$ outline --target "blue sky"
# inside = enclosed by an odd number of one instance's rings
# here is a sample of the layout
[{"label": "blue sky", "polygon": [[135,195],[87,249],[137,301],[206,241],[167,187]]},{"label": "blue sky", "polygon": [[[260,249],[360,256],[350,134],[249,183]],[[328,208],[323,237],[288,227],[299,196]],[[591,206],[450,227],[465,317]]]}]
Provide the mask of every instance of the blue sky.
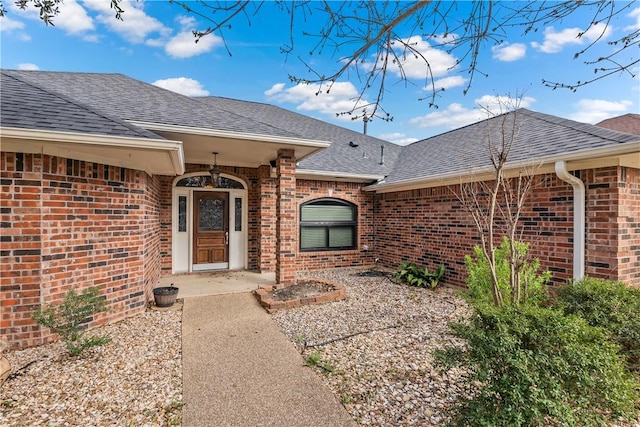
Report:
[{"label": "blue sky", "polygon": [[[280,54],[281,46],[288,41],[289,24],[285,16],[267,5],[247,25],[247,19],[235,20],[232,29],[225,31],[225,43],[218,36],[209,36],[195,45],[190,30],[206,28],[206,21],[164,1],[122,1],[124,22],[116,20],[108,0],[65,0],[54,27],[47,27],[39,20],[35,10],[21,11],[15,8],[12,0],[6,0],[7,16],[0,19],[1,67],[12,69],[118,73],[192,96],[213,95],[272,104],[359,131],[364,125],[335,115],[350,108],[360,86],[357,79],[339,81],[329,94],[316,95],[317,87],[289,82],[289,75],[308,76],[306,67],[296,56]],[[438,109],[430,108],[427,101],[418,101],[427,94],[424,88],[424,69],[409,61],[404,66],[410,78],[407,85],[392,72],[387,81],[383,107],[395,118],[391,122],[375,119],[368,124],[368,134],[404,144],[477,121],[485,117],[477,105],[492,104],[496,97],[524,93],[520,106],[538,111],[588,123],[596,123],[606,118],[640,111],[640,79],[622,75],[615,75],[578,89],[575,93],[564,89],[552,90],[541,85],[542,78],[570,83],[593,76],[592,68],[573,58],[574,53],[595,39],[596,30],[578,39],[576,34],[586,28],[585,15],[576,15],[524,37],[521,29],[513,31],[501,46],[484,45],[479,60],[479,69],[488,76],[477,73],[468,94],[463,94],[467,74],[458,69],[449,69],[458,57],[432,47],[429,40],[420,37],[413,40],[426,56],[431,59],[438,86],[448,87],[437,99]],[[612,49],[605,42],[640,28],[640,5],[635,5],[613,20],[604,31],[605,36],[592,52],[595,57]],[[320,70],[332,71],[339,63],[339,55],[326,54],[305,58]],[[314,40],[300,36],[303,25],[294,27],[298,52],[308,52]],[[319,14],[307,17],[305,25],[312,29]],[[626,57],[639,57],[637,46],[628,50]]]}]

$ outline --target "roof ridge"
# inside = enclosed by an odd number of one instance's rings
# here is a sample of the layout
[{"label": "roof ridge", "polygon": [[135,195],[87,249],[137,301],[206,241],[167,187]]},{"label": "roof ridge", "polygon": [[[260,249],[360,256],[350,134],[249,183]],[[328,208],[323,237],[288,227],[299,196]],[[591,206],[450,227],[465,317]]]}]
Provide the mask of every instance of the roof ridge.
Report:
[{"label": "roof ridge", "polygon": [[[265,102],[236,99],[227,97],[209,95],[211,96],[195,97],[193,99],[202,100],[208,98],[227,100],[233,102],[240,102],[274,108],[284,111],[288,113],[295,114],[308,120],[320,123],[323,125],[334,126],[339,128],[345,131],[369,138],[391,145],[401,147],[399,144],[369,135],[355,131],[354,130],[318,119],[277,105]],[[258,121],[263,124],[279,129],[281,129],[254,117],[242,116]],[[236,111],[230,111],[220,107],[216,107],[235,114],[240,114]]]},{"label": "roof ridge", "polygon": [[[618,142],[620,141],[607,135],[608,134],[613,133],[622,136],[622,135],[626,136],[633,135],[627,133],[603,127],[566,118],[555,116],[549,114],[526,110],[525,111],[529,113],[538,116],[537,119],[573,130],[585,134],[601,138],[609,141]],[[584,129],[587,128],[595,132]]]},{"label": "roof ridge", "polygon": [[[46,89],[23,79],[10,72],[13,70],[0,69],[0,73],[6,76],[38,90],[58,98],[68,103],[76,106],[89,112],[126,128],[141,136],[141,138],[149,139],[150,137],[144,133],[147,133],[155,135],[156,139],[166,139],[161,136],[138,126],[132,125],[124,120],[112,117],[94,109],[87,105],[53,90]],[[107,73],[84,73],[87,74],[109,74]],[[119,73],[112,73],[109,75],[123,75]],[[23,70],[26,71],[40,71],[38,70]],[[52,73],[66,73],[64,72],[54,72]]]}]

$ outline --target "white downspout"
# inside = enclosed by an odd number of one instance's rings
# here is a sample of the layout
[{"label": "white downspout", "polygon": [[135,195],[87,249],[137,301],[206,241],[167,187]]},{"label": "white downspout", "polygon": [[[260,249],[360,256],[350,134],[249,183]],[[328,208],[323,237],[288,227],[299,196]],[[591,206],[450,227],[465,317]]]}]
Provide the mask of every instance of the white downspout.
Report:
[{"label": "white downspout", "polygon": [[574,280],[579,280],[584,277],[585,267],[585,188],[582,180],[569,173],[566,167],[565,161],[557,161],[555,164],[555,171],[558,177],[565,182],[571,184],[573,191],[573,209],[574,215],[573,222],[574,226],[573,241],[573,248],[574,252],[573,263],[573,276]]}]

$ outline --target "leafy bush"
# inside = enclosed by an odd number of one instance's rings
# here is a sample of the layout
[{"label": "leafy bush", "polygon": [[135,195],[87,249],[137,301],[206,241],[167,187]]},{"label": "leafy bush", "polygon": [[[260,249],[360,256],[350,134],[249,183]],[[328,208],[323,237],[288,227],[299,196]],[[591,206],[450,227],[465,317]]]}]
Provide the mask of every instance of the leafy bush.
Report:
[{"label": "leafy bush", "polygon": [[39,307],[32,315],[33,319],[39,324],[51,329],[54,333],[58,334],[65,343],[67,351],[73,356],[77,356],[88,348],[103,345],[110,342],[110,338],[103,336],[84,337],[86,326],[91,317],[100,312],[107,312],[107,307],[105,299],[99,296],[99,288],[88,288],[80,295],[73,289],[69,290],[65,295],[61,304],[48,306],[43,310]]},{"label": "leafy bush", "polygon": [[[510,285],[511,281],[511,268],[509,260],[510,250],[510,240],[505,237],[502,241],[500,247],[496,249],[495,256],[498,281],[498,288],[505,302],[518,303],[522,302],[533,303],[538,303],[546,299],[547,294],[545,286],[552,276],[548,270],[538,275],[540,268],[540,263],[538,259],[526,260],[529,244],[515,241],[515,247],[518,252],[518,259],[522,260],[519,266],[520,275],[519,279],[521,291],[520,301],[516,301]],[[467,279],[468,295],[472,303],[493,303],[492,291],[493,285],[490,267],[481,247],[475,245],[473,256],[465,255],[465,263],[467,267],[468,275]]]},{"label": "leafy bush", "polygon": [[415,263],[403,262],[398,266],[398,270],[393,275],[394,279],[404,282],[411,286],[434,289],[438,285],[440,280],[443,276],[445,271],[445,265],[440,265],[435,271],[430,272],[427,267],[418,267]]},{"label": "leafy bush", "polygon": [[465,341],[463,346],[450,346],[435,352],[436,361],[441,369],[459,367],[468,390],[451,410],[450,425],[471,426],[607,425],[619,418],[631,420],[638,414],[635,404],[640,397],[638,380],[629,374],[618,354],[618,346],[610,342],[603,330],[591,326],[578,316],[566,316],[561,310],[528,304],[497,307],[487,304],[476,307],[470,317],[451,325],[453,335]]},{"label": "leafy bush", "polygon": [[630,369],[640,372],[640,289],[628,287],[624,283],[591,278],[586,278],[559,288],[557,292],[557,304],[568,314],[576,314],[583,318],[592,326],[599,326],[611,335],[612,340],[620,346],[627,360]]}]

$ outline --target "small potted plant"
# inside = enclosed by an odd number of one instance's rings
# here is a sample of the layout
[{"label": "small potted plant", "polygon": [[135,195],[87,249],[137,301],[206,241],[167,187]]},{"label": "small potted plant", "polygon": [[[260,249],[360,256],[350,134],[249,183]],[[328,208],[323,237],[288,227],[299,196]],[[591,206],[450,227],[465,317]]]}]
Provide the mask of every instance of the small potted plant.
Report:
[{"label": "small potted plant", "polygon": [[176,301],[177,296],[180,288],[174,286],[173,282],[170,286],[160,287],[154,288],[153,290],[155,305],[158,307],[171,307]]}]

